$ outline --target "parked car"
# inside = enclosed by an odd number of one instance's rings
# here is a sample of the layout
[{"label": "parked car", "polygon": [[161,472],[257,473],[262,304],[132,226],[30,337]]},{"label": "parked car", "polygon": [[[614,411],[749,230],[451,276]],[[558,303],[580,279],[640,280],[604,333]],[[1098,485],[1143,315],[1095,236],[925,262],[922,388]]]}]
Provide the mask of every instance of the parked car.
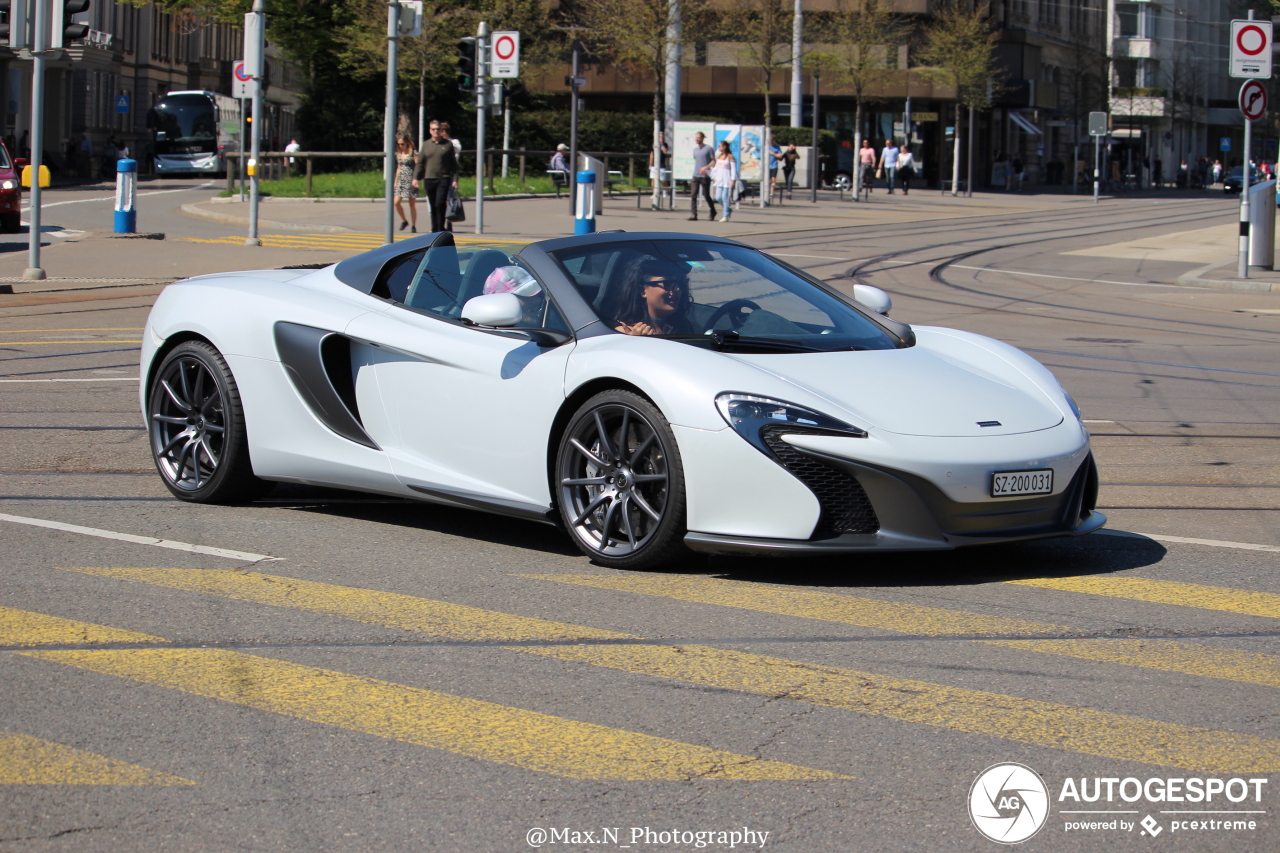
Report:
[{"label": "parked car", "polygon": [[0,142],[0,229],[7,232],[18,232],[21,227],[21,204],[22,198],[21,169],[27,165],[27,161],[21,159],[13,160],[4,144]]}]

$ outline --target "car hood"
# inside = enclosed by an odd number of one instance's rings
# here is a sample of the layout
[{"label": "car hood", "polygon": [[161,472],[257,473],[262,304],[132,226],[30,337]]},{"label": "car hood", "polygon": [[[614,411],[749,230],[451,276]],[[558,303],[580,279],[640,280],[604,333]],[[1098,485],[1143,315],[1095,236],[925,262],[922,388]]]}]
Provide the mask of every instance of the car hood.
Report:
[{"label": "car hood", "polygon": [[764,370],[848,411],[857,426],[907,435],[950,437],[1008,435],[1052,428],[1064,420],[1062,412],[1026,377],[1002,362],[975,365],[950,353],[943,355],[920,345],[904,349],[854,352],[776,354],[732,354],[728,357]]}]

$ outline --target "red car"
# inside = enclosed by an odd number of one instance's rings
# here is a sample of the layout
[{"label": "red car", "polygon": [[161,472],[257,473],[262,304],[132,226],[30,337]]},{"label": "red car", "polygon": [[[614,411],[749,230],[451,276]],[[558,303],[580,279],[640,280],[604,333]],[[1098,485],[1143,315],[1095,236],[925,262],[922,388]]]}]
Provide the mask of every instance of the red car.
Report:
[{"label": "red car", "polygon": [[9,232],[18,232],[21,228],[21,219],[20,215],[22,195],[21,176],[21,169],[28,164],[26,160],[19,159],[15,161],[10,156],[7,148],[0,142],[0,229]]}]

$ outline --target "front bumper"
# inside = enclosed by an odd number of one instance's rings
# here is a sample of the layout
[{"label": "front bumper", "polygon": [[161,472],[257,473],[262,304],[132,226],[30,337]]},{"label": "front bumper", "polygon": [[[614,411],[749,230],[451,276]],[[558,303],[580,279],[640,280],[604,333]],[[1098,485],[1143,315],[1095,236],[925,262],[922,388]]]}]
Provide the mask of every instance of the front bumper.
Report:
[{"label": "front bumper", "polygon": [[772,554],[776,555],[831,554],[880,551],[947,550],[964,546],[1087,534],[1104,526],[1107,518],[1096,510],[1098,477],[1092,454],[1085,455],[1065,488],[1056,494],[994,501],[966,502],[954,500],[927,479],[902,471],[806,450],[807,454],[855,480],[869,499],[879,524],[876,532],[816,535],[808,539],[779,539],[690,532],[684,542],[693,550],[715,554]]}]

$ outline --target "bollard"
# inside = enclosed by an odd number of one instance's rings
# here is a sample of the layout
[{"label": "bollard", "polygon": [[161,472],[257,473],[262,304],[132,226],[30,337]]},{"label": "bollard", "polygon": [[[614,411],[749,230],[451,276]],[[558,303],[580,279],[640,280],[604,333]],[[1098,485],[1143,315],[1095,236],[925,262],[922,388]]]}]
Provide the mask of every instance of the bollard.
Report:
[{"label": "bollard", "polygon": [[595,232],[595,190],[596,173],[588,170],[576,172],[577,191],[574,235],[590,234]]},{"label": "bollard", "polygon": [[114,214],[114,234],[136,233],[136,212],[135,205],[137,162],[132,159],[119,159],[117,163],[117,175]]}]

